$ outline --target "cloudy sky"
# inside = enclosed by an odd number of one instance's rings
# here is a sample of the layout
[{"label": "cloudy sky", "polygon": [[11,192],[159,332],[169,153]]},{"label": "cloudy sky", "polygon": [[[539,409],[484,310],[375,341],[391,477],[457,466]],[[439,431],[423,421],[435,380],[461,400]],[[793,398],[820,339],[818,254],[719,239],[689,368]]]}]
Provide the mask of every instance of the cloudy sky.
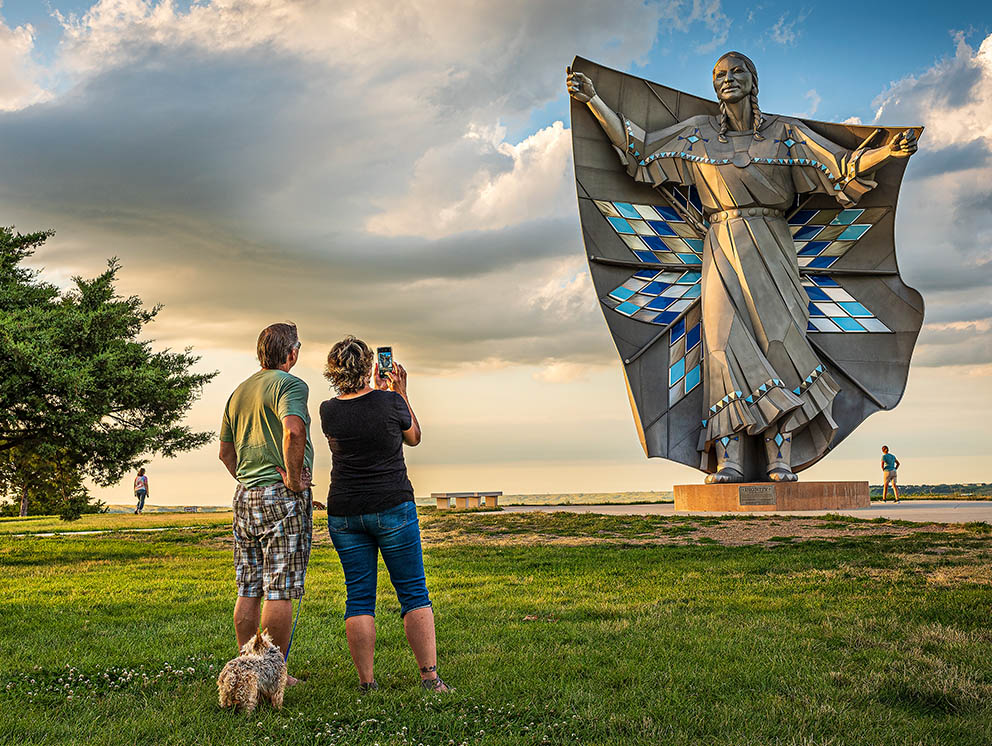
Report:
[{"label": "cloudy sky", "polygon": [[[620,366],[591,287],[578,229],[563,71],[575,53],[707,97],[712,63],[726,49],[742,50],[758,63],[763,110],[827,120],[928,127],[904,184],[897,226],[898,257],[905,281],[924,293],[928,313],[904,400],[894,412],[875,415],[805,479],[877,479],[878,449],[884,440],[900,456],[904,482],[988,481],[992,407],[992,10],[982,2],[906,3],[873,10],[862,2],[727,4],[714,0],[643,2],[636,0],[334,0],[4,0],[0,13],[0,221],[24,231],[53,227],[58,233],[34,261],[53,282],[99,272],[109,256],[121,257],[121,290],[166,307],[149,332],[159,346],[195,346],[204,369],[222,371],[191,414],[192,425],[216,431],[226,396],[255,369],[254,341],[261,326],[288,318],[299,325],[304,343],[299,373],[311,386],[311,411],[329,394],[319,371],[329,345],[348,332],[376,345],[390,344],[411,373],[411,398],[425,429],[424,443],[407,453],[417,493],[498,488],[508,493],[651,490],[700,479],[691,468],[643,457],[632,422]],[[232,486],[213,445],[196,454],[151,462],[152,504],[228,503]],[[319,492],[326,488],[329,455],[315,427]],[[114,503],[130,499],[129,483],[99,494]]]}]

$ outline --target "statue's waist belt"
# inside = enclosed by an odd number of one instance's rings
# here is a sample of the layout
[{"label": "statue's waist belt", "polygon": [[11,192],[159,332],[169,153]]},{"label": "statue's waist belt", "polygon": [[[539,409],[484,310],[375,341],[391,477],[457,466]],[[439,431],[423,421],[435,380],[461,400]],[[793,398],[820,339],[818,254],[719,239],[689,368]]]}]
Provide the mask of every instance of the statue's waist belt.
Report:
[{"label": "statue's waist belt", "polygon": [[751,208],[735,209],[711,214],[708,218],[709,223],[721,222],[732,218],[765,216],[772,217],[784,217],[784,211],[768,208],[755,207]]}]

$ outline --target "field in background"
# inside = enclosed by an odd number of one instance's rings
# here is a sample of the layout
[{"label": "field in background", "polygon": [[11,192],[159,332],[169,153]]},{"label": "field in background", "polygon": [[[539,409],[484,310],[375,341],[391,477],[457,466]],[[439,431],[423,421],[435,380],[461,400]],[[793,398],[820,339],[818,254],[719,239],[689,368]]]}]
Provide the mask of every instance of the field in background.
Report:
[{"label": "field in background", "polygon": [[[659,491],[598,493],[524,494],[505,495],[500,498],[501,505],[567,505],[672,503],[674,499],[673,491]],[[992,499],[992,484],[980,483],[976,484],[934,485],[900,485],[900,494],[904,499],[917,499],[987,500]],[[183,511],[185,506],[161,506],[146,504],[145,513],[156,513]],[[111,513],[133,514],[134,505],[125,503],[108,505]],[[231,511],[230,506],[197,506],[197,512],[215,512]],[[428,496],[417,496],[416,503],[420,506],[433,506],[436,502]],[[870,485],[870,493],[873,499],[880,499],[882,492],[881,485]]]},{"label": "field in background", "polygon": [[[900,497],[926,499],[981,500],[992,500],[992,484],[984,483],[972,483],[970,484],[949,484],[927,485],[899,484]],[[879,485],[870,485],[870,495],[874,498],[881,498],[883,486]]]},{"label": "field in background", "polygon": [[[527,505],[574,505],[614,503],[621,504],[672,502],[674,498],[672,491],[651,491],[647,492],[531,494],[505,495],[500,498],[500,504]],[[185,506],[161,506],[146,504],[144,513],[179,512],[184,510]],[[110,513],[133,513],[134,504],[113,504],[108,506]],[[230,506],[197,506],[197,512],[231,511]],[[435,500],[428,496],[417,496],[416,500],[417,506],[435,506]],[[314,497],[323,503],[324,495]]]},{"label": "field in background", "polygon": [[[600,504],[624,504],[673,502],[674,496],[672,491],[650,491],[646,492],[584,493],[538,494],[528,494],[506,495],[500,497],[500,504],[517,505],[577,505]],[[423,500],[424,504],[434,504],[433,500],[428,498]],[[422,498],[418,498],[417,503],[421,503]]]},{"label": "field in background", "polygon": [[[988,526],[917,525],[829,518],[743,517],[722,518],[499,513],[457,514],[422,511],[427,573],[437,614],[441,672],[458,690],[442,697],[421,693],[385,571],[380,574],[377,663],[378,694],[359,696],[343,633],[344,582],[321,516],[317,516],[315,546],[291,662],[305,684],[289,692],[285,711],[262,710],[248,718],[217,710],[214,679],[234,650],[230,616],[234,593],[228,514],[133,515],[124,527],[172,518],[180,530],[55,538],[0,536],[0,559],[6,591],[0,598],[0,648],[5,652],[0,682],[0,744],[358,744],[446,746],[453,744],[971,744],[987,746],[992,707],[992,635],[987,618],[992,598],[992,550]],[[119,529],[123,516],[86,516],[92,528]],[[24,522],[8,521],[0,529],[24,531]]]}]

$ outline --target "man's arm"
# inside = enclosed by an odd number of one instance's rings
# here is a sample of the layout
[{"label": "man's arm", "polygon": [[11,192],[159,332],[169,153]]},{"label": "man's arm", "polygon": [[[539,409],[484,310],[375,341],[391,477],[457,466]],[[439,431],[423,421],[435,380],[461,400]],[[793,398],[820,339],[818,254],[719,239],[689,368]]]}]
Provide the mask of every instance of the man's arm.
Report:
[{"label": "man's arm", "polygon": [[301,492],[307,487],[302,482],[302,475],[307,437],[306,427],[302,418],[297,415],[287,415],[283,420],[283,456],[286,467],[286,472],[283,477],[286,487],[295,492]]},{"label": "man's arm", "polygon": [[898,459],[896,459],[895,462],[895,467],[898,471],[899,466],[900,468],[900,463]]},{"label": "man's arm", "polygon": [[227,441],[220,441],[219,458],[227,468],[233,478],[237,479],[237,455],[234,443]]}]

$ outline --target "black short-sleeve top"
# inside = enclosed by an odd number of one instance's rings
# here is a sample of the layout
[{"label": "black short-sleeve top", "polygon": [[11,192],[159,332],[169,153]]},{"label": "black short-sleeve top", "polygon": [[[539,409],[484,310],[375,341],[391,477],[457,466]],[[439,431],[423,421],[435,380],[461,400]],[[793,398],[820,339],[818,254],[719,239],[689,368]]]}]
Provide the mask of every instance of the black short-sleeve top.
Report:
[{"label": "black short-sleeve top", "polygon": [[403,452],[403,432],[411,427],[412,419],[409,407],[400,395],[392,391],[374,390],[362,396],[345,400],[334,398],[320,404],[320,417],[323,433],[327,437],[332,455],[332,466],[328,496],[328,514],[341,516],[380,512],[414,499],[413,489],[408,477]]}]

